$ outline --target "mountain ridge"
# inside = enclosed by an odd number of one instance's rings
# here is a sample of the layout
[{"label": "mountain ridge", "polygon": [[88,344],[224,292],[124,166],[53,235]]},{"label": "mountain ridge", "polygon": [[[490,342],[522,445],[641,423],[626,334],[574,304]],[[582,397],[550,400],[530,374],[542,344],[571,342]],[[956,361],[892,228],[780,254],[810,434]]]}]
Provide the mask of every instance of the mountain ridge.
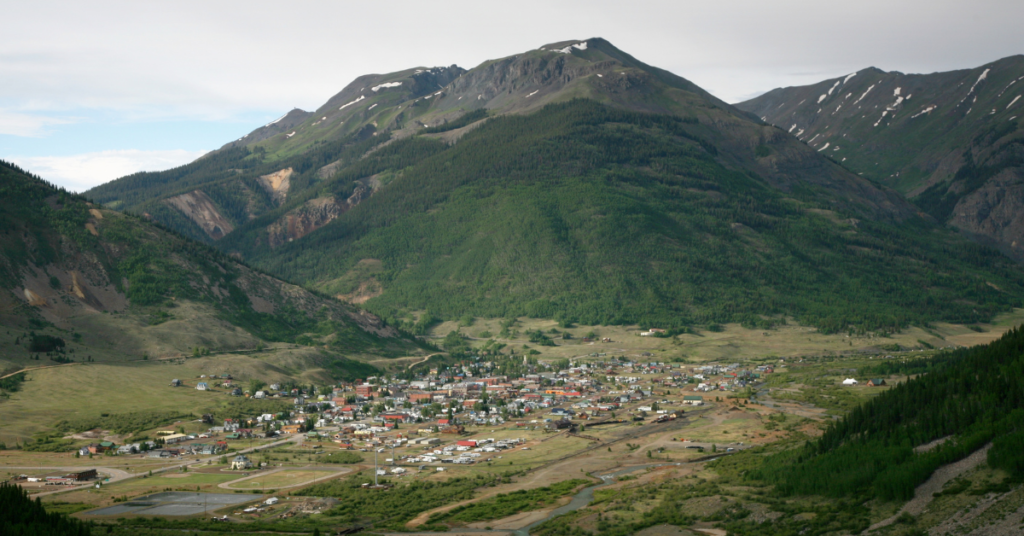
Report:
[{"label": "mountain ridge", "polygon": [[[0,275],[0,320],[7,328],[53,330],[84,345],[78,350],[99,356],[137,355],[186,355],[199,346],[224,350],[252,350],[267,342],[314,343],[348,355],[416,349],[407,336],[366,311],[314,293],[243,264],[210,247],[191,242],[135,216],[122,214],[91,203],[81,196],[62,191],[12,165],[0,161],[0,189],[2,196]],[[4,358],[24,359],[13,344]]]},{"label": "mountain ridge", "polygon": [[[561,42],[486,62],[466,72],[459,68],[413,69],[359,78],[333,97],[301,124],[260,142],[225,149],[194,170],[156,174],[142,180],[203,190],[234,229],[207,242],[267,269],[336,296],[357,299],[395,325],[410,327],[422,316],[555,316],[591,324],[637,322],[675,326],[735,321],[766,327],[789,316],[826,330],[891,330],[930,318],[961,321],[984,317],[1017,302],[1018,281],[989,251],[972,248],[932,224],[897,193],[858,176],[793,136],[717,99],[681,77],[643,64],[601,38]],[[168,185],[147,200],[143,190],[125,190],[151,218],[183,218],[166,204]],[[288,174],[288,188],[274,201],[258,179]],[[435,80],[440,75],[451,82],[429,91],[412,79]],[[96,190],[117,202],[119,183]]]},{"label": "mountain ridge", "polygon": [[903,193],[939,222],[947,223],[976,240],[996,247],[1016,260],[1024,260],[1024,231],[1019,192],[1024,184],[1024,103],[1021,90],[1024,82],[1024,55],[1013,55],[974,68],[927,74],[908,74],[867,69],[807,86],[780,88],[736,106],[795,134],[818,151],[826,151],[860,174]]}]

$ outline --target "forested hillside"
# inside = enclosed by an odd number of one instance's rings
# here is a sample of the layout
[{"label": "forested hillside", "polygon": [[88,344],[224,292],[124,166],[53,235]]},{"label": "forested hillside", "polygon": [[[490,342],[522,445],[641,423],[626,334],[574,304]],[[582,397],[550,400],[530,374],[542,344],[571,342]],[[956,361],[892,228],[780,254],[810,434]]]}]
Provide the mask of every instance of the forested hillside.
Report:
[{"label": "forested hillside", "polygon": [[[85,329],[84,341],[108,347],[112,340],[131,341],[146,324],[155,325],[174,319],[183,308],[205,327],[207,340],[216,341],[220,334],[242,328],[251,338],[232,336],[243,345],[255,345],[259,340],[288,342],[325,340],[336,349],[353,352],[415,347],[402,334],[372,315],[328,297],[317,295],[251,268],[206,245],[190,241],[138,217],[99,208],[81,196],[59,190],[9,164],[0,162],[0,319],[5,326],[19,328],[53,326],[63,330]],[[19,342],[24,348],[20,352],[11,347],[11,356],[29,357],[32,351],[63,354],[66,344],[84,337],[80,334],[35,350],[37,335]],[[103,335],[103,327],[122,318],[142,322],[129,333]],[[188,337],[182,336],[165,344],[188,351]]]},{"label": "forested hillside", "polygon": [[449,319],[463,315],[560,317],[591,324],[632,322],[668,326],[737,321],[762,327],[790,314],[825,331],[898,329],[907,323],[934,320],[973,322],[1022,302],[1022,278],[1009,260],[914,217],[897,224],[869,220],[852,205],[822,202],[826,188],[803,183],[785,192],[755,175],[719,164],[714,131],[684,118],[624,111],[590,101],[579,100],[551,106],[531,115],[493,118],[452,146],[419,137],[394,142],[343,171],[323,188],[343,188],[358,177],[389,176],[391,181],[375,195],[305,239],[267,249],[266,222],[256,219],[219,243],[228,252],[238,252],[269,271],[314,284],[333,294],[348,294],[367,284],[384,290],[366,305],[396,322],[416,308]]},{"label": "forested hillside", "polygon": [[[307,152],[281,160],[269,159],[262,147],[234,147],[215,152],[185,166],[162,172],[144,172],[131,175],[89,190],[87,197],[110,208],[142,215],[194,240],[210,243],[257,217],[277,209],[297,195],[318,193],[310,189],[323,179],[322,167],[332,163],[337,167],[343,164],[352,164],[370,148],[387,140],[387,136],[377,137],[357,133],[332,141],[319,144]],[[287,182],[282,196],[263,178],[286,170]],[[213,232],[215,224],[220,226],[220,233]],[[188,199],[185,203],[177,202],[181,199]]]},{"label": "forested hillside", "polygon": [[[749,478],[775,484],[777,491],[784,494],[817,494],[835,497],[876,497],[887,500],[907,500],[913,497],[915,487],[925,480],[940,466],[960,459],[992,441],[987,460],[990,466],[1007,471],[1015,481],[1024,480],[1024,329],[1016,328],[997,341],[986,345],[942,354],[931,361],[930,372],[891,389],[852,411],[840,421],[830,426],[821,438],[805,447],[767,457],[763,465],[750,473]],[[915,453],[914,447],[945,437],[951,438],[930,451]],[[867,371],[878,375],[881,370]]]},{"label": "forested hillside", "polygon": [[28,497],[27,493],[18,486],[4,482],[0,486],[0,534],[7,536],[90,536],[92,532],[89,525],[64,515],[53,513],[47,513],[38,499],[34,501]]},{"label": "forested hillside", "polygon": [[484,63],[466,72],[454,66],[361,76],[312,114],[293,112],[183,169],[123,178],[88,192],[91,197],[149,217],[269,271],[365,306],[397,325],[412,326],[426,318],[536,316],[588,323],[636,323],[674,327],[731,322],[762,327],[792,318],[825,331],[890,331],[931,321],[977,322],[1024,302],[1024,280],[1013,265],[993,250],[974,245],[936,225],[895,192],[852,173],[815,148],[720,101],[682,77],[642,63],[601,38],[556,43]]}]

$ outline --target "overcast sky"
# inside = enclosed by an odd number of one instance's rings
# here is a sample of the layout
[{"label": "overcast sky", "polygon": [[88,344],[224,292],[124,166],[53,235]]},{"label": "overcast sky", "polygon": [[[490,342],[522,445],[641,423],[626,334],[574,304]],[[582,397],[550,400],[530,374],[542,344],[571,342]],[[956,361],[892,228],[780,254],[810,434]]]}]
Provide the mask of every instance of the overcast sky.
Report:
[{"label": "overcast sky", "polygon": [[793,0],[619,1],[421,1],[353,2],[176,1],[4,2],[4,28],[0,35],[0,156],[70,189],[81,190],[139,170],[159,170],[180,165],[245,134],[294,107],[313,110],[357,76],[419,66],[458,65],[465,68],[554,42],[600,36],[644,62],[678,73],[730,103],[741,101],[776,87],[807,84],[872,66],[905,72],[931,72],[973,67],[1024,51],[1024,0],[903,0],[839,2]]}]

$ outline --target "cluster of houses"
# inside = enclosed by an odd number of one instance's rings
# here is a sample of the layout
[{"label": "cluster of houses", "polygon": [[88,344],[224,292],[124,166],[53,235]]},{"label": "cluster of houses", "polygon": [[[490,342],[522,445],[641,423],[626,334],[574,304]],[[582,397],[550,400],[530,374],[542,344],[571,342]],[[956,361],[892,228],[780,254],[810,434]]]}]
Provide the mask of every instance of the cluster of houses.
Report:
[{"label": "cluster of houses", "polygon": [[[703,392],[741,389],[774,370],[772,365],[763,365],[750,370],[741,369],[740,364],[693,366],[675,363],[639,362],[597,354],[598,362],[572,363],[557,369],[547,364],[525,364],[515,376],[498,373],[497,364],[481,359],[402,378],[374,377],[334,386],[330,392],[315,392],[273,384],[252,394],[253,398],[293,398],[294,412],[258,415],[244,419],[226,419],[218,426],[206,415],[203,421],[212,425],[204,435],[160,432],[160,441],[118,446],[106,442],[83,447],[82,454],[100,454],[111,450],[122,455],[145,452],[152,457],[172,457],[188,455],[216,455],[228,449],[231,440],[272,438],[303,433],[310,439],[334,441],[346,448],[378,448],[385,443],[429,447],[440,439],[420,437],[432,434],[459,434],[469,425],[503,425],[515,418],[517,426],[541,425],[556,430],[567,428],[572,419],[587,420],[621,411],[623,407],[653,398],[669,388],[683,391],[683,405],[704,405]],[[201,376],[199,386],[212,380],[233,388],[231,375]],[[452,463],[469,463],[473,456],[451,457]],[[454,453],[462,445],[451,445]],[[496,445],[480,448],[504,448]]]},{"label": "cluster of houses", "polygon": [[770,365],[759,366],[752,370],[742,369],[739,362],[727,365],[718,365],[718,364],[696,367],[692,377],[697,383],[694,390],[699,392],[722,391],[732,391],[745,388],[750,384],[760,381],[763,376],[774,372],[774,367]]}]

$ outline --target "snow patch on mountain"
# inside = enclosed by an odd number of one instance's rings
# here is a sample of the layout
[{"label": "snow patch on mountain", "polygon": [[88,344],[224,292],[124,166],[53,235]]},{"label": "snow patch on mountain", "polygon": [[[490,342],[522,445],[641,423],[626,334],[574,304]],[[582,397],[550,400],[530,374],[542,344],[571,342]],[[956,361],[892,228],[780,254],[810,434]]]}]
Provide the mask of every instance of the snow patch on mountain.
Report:
[{"label": "snow patch on mountain", "polygon": [[377,92],[382,89],[402,86],[403,82],[399,81],[400,82],[396,82],[384,83],[373,87],[370,89],[374,92]]},{"label": "snow patch on mountain", "polygon": [[930,105],[918,113],[912,116],[911,115],[911,119],[916,118],[920,116],[925,114],[929,114],[937,108],[937,106],[935,105]]},{"label": "snow patch on mountain", "polygon": [[854,103],[855,104],[859,103],[862,100],[870,93],[875,86],[876,85],[871,85],[861,96],[861,97],[857,99]]},{"label": "snow patch on mountain", "polygon": [[587,42],[582,42],[572,45],[568,46],[564,48],[555,50],[555,52],[566,54],[570,54],[574,48],[582,51],[587,49]]},{"label": "snow patch on mountain", "polygon": [[357,103],[365,99],[365,95],[361,95],[356,99],[350,102],[343,105],[339,108],[339,110],[343,110],[347,107]]},{"label": "snow patch on mountain", "polygon": [[1005,87],[1000,92],[997,96],[997,98],[1002,96],[1002,94],[1018,81],[1024,80],[1024,76],[1019,77],[1019,78],[1012,81]]},{"label": "snow patch on mountain", "polygon": [[987,76],[991,69],[986,68],[976,81],[971,87],[967,94],[960,102],[958,105],[963,103],[974,91],[978,84],[987,78]]},{"label": "snow patch on mountain", "polygon": [[887,115],[889,110],[882,111],[882,115],[879,119],[879,120],[872,126],[877,127],[886,116]]},{"label": "snow patch on mountain", "polygon": [[264,128],[265,128],[277,123],[283,119],[288,115],[286,114],[284,115],[283,115],[277,119],[265,125]]}]

